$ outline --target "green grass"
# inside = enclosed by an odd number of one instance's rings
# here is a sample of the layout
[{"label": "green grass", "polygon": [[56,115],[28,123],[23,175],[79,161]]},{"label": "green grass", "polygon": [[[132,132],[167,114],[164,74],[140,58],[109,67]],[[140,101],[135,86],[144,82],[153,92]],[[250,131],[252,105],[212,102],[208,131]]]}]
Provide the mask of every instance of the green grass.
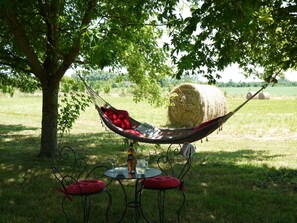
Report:
[{"label": "green grass", "polygon": [[[210,135],[207,141],[194,143],[198,149],[194,157],[193,167],[186,179],[186,192],[187,200],[182,217],[182,222],[220,222],[266,223],[287,222],[297,222],[297,103],[296,96],[290,95],[283,88],[283,94],[279,93],[270,100],[253,100],[232,117],[223,127],[223,131]],[[57,184],[52,178],[49,160],[36,158],[39,151],[41,119],[41,97],[0,97],[0,222],[25,222],[64,222],[64,218],[60,207],[61,195],[55,191]],[[107,131],[101,126],[99,118],[94,108],[90,107],[83,113],[70,134],[60,138],[60,143],[72,145],[76,148],[79,154],[85,156],[91,163],[106,163],[113,153],[117,153],[121,163],[125,162],[127,147],[121,138]],[[133,104],[131,98],[113,97],[105,98],[117,107],[129,110],[130,114],[137,119],[149,122],[159,126],[167,125],[166,109],[152,107],[146,103]],[[122,211],[123,201],[122,193],[118,185],[112,184],[110,188],[113,198],[113,203],[111,213],[111,222],[116,222],[118,213]],[[145,191],[143,195],[145,213],[153,218],[154,222],[158,222],[156,200],[157,194]],[[180,197],[178,193],[169,193],[166,198],[166,219],[170,222],[177,222],[174,213]],[[229,111],[233,109],[245,100],[245,95],[228,96]],[[141,143],[138,153],[141,149],[155,153],[155,147]],[[69,202],[70,207],[75,209],[73,218],[79,222],[79,210],[74,203]],[[134,215],[133,210],[128,210],[128,215],[123,222],[130,222]],[[130,183],[127,187],[129,195],[133,196],[133,187]],[[102,206],[96,209],[97,214],[101,215]],[[105,196],[97,198],[105,200]]]}]

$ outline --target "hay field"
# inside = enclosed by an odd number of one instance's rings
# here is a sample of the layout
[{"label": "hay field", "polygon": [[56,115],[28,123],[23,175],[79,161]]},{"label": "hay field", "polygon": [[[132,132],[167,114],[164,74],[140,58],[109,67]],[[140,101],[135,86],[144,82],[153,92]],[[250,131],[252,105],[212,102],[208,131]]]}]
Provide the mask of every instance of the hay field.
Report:
[{"label": "hay field", "polygon": [[[291,87],[273,86],[268,86],[265,90],[265,92],[268,92],[272,98],[276,99],[277,98],[289,98],[293,97],[297,98],[297,87]],[[224,93],[226,97],[233,97],[242,98],[246,98],[246,94],[249,92],[255,92],[260,89],[258,88],[260,87],[223,87],[225,88],[220,88]]]},{"label": "hay field", "polygon": [[[297,222],[297,215],[296,197],[297,174],[297,97],[280,96],[269,100],[252,100],[226,123],[218,134],[214,133],[207,138],[210,140],[195,143],[197,149],[191,171],[186,180],[186,192],[187,200],[182,216],[182,223],[251,222]],[[0,182],[2,186],[0,190],[0,209],[2,213],[0,217],[0,222],[20,222],[24,223],[55,222],[60,222],[64,215],[60,210],[60,194],[54,192],[58,184],[53,180],[49,169],[50,161],[37,158],[40,140],[41,110],[41,97],[0,97]],[[105,163],[115,153],[126,158],[127,148],[120,137],[107,133],[101,125],[98,115],[92,105],[81,115],[70,134],[65,136],[62,141],[73,146],[92,161],[97,159]],[[166,125],[167,108],[155,108],[143,102],[134,105],[131,97],[111,97],[107,96],[104,98],[117,107],[128,110],[132,116],[139,120],[145,121],[158,126]],[[122,191],[118,189],[118,185],[112,184],[111,188],[114,204],[111,209],[111,222],[116,222],[117,216],[121,211]],[[153,222],[158,222],[155,212],[157,205],[153,201],[157,194],[145,193],[143,198],[148,216],[152,216]],[[176,194],[170,194],[167,198],[167,217],[171,219],[167,222],[176,222],[171,215],[176,208],[176,202],[180,197]],[[227,97],[229,109],[233,109],[245,100],[246,91],[242,96]],[[135,214],[132,210],[122,222],[130,223]],[[143,144],[140,148],[148,149],[154,151],[156,147]],[[134,194],[134,187],[130,186],[128,190],[129,194]],[[77,211],[75,217],[80,217]]]},{"label": "hay field", "polygon": [[[228,122],[223,125],[223,131],[208,136],[209,142],[205,143],[196,143],[202,151],[236,151],[248,148],[252,150],[265,148],[266,152],[270,150],[274,153],[282,152],[291,154],[295,154],[290,157],[283,156],[288,159],[288,164],[284,166],[297,166],[297,142],[297,95],[297,88],[277,88],[275,87],[266,89],[271,95],[271,99],[267,100],[252,100],[234,115]],[[17,135],[22,135],[36,137],[40,136],[41,128],[41,97],[2,97],[0,99],[0,125],[2,129],[11,126],[17,130],[8,133],[12,136]],[[105,99],[115,106],[115,107],[128,110],[131,116],[142,122],[146,122],[159,127],[166,127],[168,123],[167,108],[162,107],[158,108],[152,106],[145,102],[135,104],[131,97],[123,97],[105,96]],[[98,134],[106,131],[102,126],[96,110],[92,106],[82,113],[69,134],[73,135]],[[248,89],[240,96],[243,88],[232,88],[231,91],[225,89],[227,93],[227,102],[229,112],[245,101],[247,91],[255,91],[252,89]],[[272,159],[269,163],[274,165]],[[280,95],[279,90],[282,90]]]},{"label": "hay field", "polygon": [[[283,90],[284,95],[270,90],[270,95],[278,95],[277,97],[273,96],[268,100],[252,100],[234,115],[228,122],[223,125],[223,130],[217,133],[215,132],[208,137],[208,141],[198,142],[195,143],[199,150],[205,152],[232,152],[249,150],[262,153],[276,158],[255,160],[254,164],[251,160],[240,161],[244,163],[251,162],[251,165],[266,165],[278,167],[292,167],[297,169],[297,139],[297,97],[293,96],[297,93],[297,88],[293,88],[289,97],[288,91]],[[107,100],[117,107],[128,110],[131,116],[140,121],[145,121],[160,127],[164,127],[168,125],[167,109],[163,108],[155,108],[144,102],[136,104],[132,103],[132,98],[110,97],[106,97]],[[102,127],[99,123],[98,116],[93,108],[89,108],[86,113],[82,115],[75,126],[74,132],[78,131],[87,133],[86,129],[91,126],[88,131],[101,131]],[[241,96],[237,96],[227,97],[227,101],[229,112],[245,101],[246,92]],[[84,129],[80,128],[83,124]]]}]

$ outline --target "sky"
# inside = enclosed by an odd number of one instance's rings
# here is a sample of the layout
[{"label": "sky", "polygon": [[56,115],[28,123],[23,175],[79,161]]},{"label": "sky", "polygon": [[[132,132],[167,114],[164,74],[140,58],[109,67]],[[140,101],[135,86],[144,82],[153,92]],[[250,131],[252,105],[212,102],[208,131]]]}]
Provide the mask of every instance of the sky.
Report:
[{"label": "sky", "polygon": [[297,71],[289,70],[291,71],[287,71],[285,75],[286,79],[288,79],[290,81],[295,81],[296,83],[297,79]]},{"label": "sky", "polygon": [[[222,78],[218,81],[223,82],[228,82],[231,80],[234,82],[247,82],[258,81],[262,81],[254,77],[245,78],[243,74],[241,74],[239,67],[236,65],[232,65],[228,67],[222,72],[220,74]],[[290,81],[297,81],[297,71],[290,70],[286,72],[285,73],[285,78]]]},{"label": "sky", "polygon": [[[232,65],[228,67],[222,72],[220,74],[222,78],[218,81],[221,82],[228,82],[231,80],[234,82],[246,82],[261,81],[263,81],[255,77],[252,77],[252,76],[248,78],[244,77],[239,68],[237,65]],[[297,71],[290,70],[285,72],[285,77],[287,80],[297,82]]]}]

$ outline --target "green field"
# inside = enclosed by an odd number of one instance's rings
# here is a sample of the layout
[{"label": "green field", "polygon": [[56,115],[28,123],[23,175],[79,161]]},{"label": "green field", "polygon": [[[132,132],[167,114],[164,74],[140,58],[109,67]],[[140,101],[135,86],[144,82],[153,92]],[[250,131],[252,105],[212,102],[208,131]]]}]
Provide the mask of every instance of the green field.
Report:
[{"label": "green field", "polygon": [[[297,87],[292,87],[272,86],[268,86],[264,91],[269,93],[270,94],[272,98],[276,98],[297,97]],[[259,90],[259,88],[257,87],[236,87],[238,88],[232,87],[225,87],[223,88],[219,88],[223,91],[221,92],[225,92],[226,96],[235,97],[239,97],[244,98],[248,92],[255,92]]]},{"label": "green field", "polygon": [[[222,131],[213,134],[208,137],[208,141],[196,142],[197,152],[194,157],[194,163],[191,171],[186,179],[186,191],[187,201],[182,217],[182,222],[201,222],[206,223],[213,222],[266,223],[287,222],[297,222],[297,92],[297,88],[274,88],[266,89],[273,97],[269,100],[252,100],[229,120],[223,127]],[[13,97],[1,96],[0,101],[0,212],[0,222],[37,222],[65,222],[60,207],[61,195],[55,191],[57,185],[51,176],[49,160],[36,158],[39,151],[41,119],[41,98],[20,96]],[[70,134],[58,139],[60,143],[73,145],[78,151],[82,155],[97,163],[107,163],[109,157],[114,153],[118,154],[120,161],[124,163],[127,147],[121,138],[105,130],[102,126],[99,117],[94,108],[90,107],[81,115]],[[104,98],[116,107],[129,110],[130,115],[139,120],[145,121],[158,126],[167,126],[166,109],[153,107],[143,102],[134,105],[130,97],[115,97],[107,96]],[[246,88],[226,89],[229,110],[233,109],[245,100],[246,91],[254,91]],[[111,214],[111,222],[116,222],[118,212],[122,211],[123,198],[118,185],[112,184],[110,188],[113,198],[113,202]],[[153,222],[158,222],[156,201],[157,195],[146,191],[143,196],[146,214],[152,217]],[[176,207],[175,203],[180,198],[178,193],[171,193],[167,195],[166,217],[167,222],[177,222],[173,213]],[[148,151],[152,154],[159,151],[153,146],[141,144],[137,152]],[[132,210],[128,210],[128,216],[123,222],[129,223],[134,214]],[[133,193],[132,185],[127,185],[129,193]],[[74,215],[74,219],[79,219],[78,210]],[[93,222],[104,222],[101,220]]]}]

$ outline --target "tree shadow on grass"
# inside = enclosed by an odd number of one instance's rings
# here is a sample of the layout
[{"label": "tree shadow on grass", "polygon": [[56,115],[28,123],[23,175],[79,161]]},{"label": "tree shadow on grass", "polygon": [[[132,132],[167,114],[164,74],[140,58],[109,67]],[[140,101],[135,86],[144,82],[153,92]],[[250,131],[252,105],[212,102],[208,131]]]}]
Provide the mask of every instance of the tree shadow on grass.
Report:
[{"label": "tree shadow on grass", "polygon": [[[297,210],[297,199],[295,187],[297,180],[296,170],[290,169],[279,170],[265,166],[239,165],[238,163],[244,160],[246,164],[253,161],[270,161],[275,158],[283,156],[282,154],[270,155],[268,151],[254,150],[241,150],[228,152],[199,152],[195,154],[192,168],[185,182],[187,200],[182,216],[182,222],[295,222]],[[57,183],[52,177],[50,166],[50,160],[37,158],[40,141],[39,137],[22,135],[12,135],[10,139],[0,144],[1,155],[0,160],[0,180],[2,184],[0,196],[0,209],[5,213],[0,216],[0,222],[56,222],[64,217],[60,209],[60,203],[62,195],[56,192]],[[93,161],[97,157],[96,163],[107,162],[109,155],[116,153],[126,157],[127,146],[122,138],[109,132],[100,132],[100,133],[68,135],[60,139],[60,145],[70,145],[77,149],[79,154]],[[155,202],[157,195],[149,192],[143,196],[146,207],[145,213],[154,219],[158,219],[156,212],[158,208]],[[177,222],[174,213],[179,197],[168,194],[166,198],[166,216],[170,222]],[[122,201],[123,197],[118,184],[114,183],[109,186],[113,197],[113,204]],[[112,205],[111,218],[116,219],[117,214],[122,212],[120,205]],[[6,133],[17,128],[20,132],[32,128],[26,127],[6,126]],[[123,222],[129,222],[134,216],[133,211],[129,211]],[[129,186],[128,191],[133,193],[133,187]],[[153,145],[147,149],[154,149]]]},{"label": "tree shadow on grass", "polygon": [[245,162],[252,161],[268,161],[278,157],[282,157],[285,156],[281,154],[271,155],[270,156],[269,152],[261,150],[250,150],[244,149],[246,150],[242,150],[238,149],[240,150],[229,152],[222,151],[216,152],[199,152],[196,156],[197,158],[201,157],[201,159],[209,160],[208,161],[208,162],[215,163],[220,164],[218,163],[230,164],[234,164],[240,161],[247,161]]},{"label": "tree shadow on grass", "polygon": [[6,125],[0,124],[0,135],[4,135],[8,134],[12,132],[20,132],[26,130],[36,130],[39,128],[33,127],[29,127],[21,125]]},{"label": "tree shadow on grass", "polygon": [[36,146],[40,141],[39,137],[35,136],[34,137],[30,131],[35,131],[39,128],[34,127],[30,127],[21,125],[6,125],[0,124],[0,147],[1,155],[4,157],[13,157],[16,155],[21,154],[24,152],[30,152],[34,151],[34,146]]}]

